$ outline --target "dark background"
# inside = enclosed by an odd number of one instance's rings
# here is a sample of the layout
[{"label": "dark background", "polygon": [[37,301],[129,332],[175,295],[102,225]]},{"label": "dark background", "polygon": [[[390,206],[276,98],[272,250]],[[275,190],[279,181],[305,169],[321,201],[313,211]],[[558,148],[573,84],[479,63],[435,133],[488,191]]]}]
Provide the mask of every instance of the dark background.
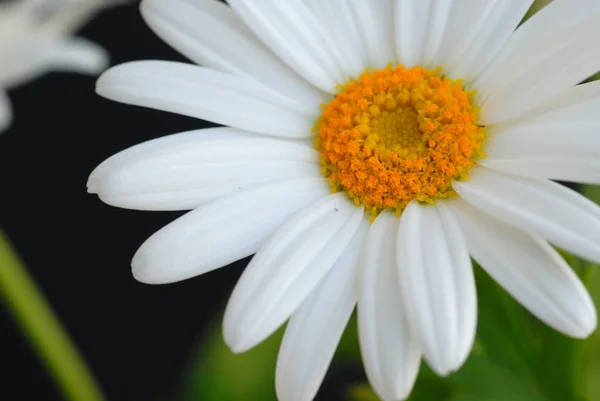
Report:
[{"label": "dark background", "polygon": [[[72,74],[52,73],[9,92],[15,112],[14,125],[0,137],[0,224],[85,358],[110,400],[173,400],[177,397],[184,368],[197,342],[215,319],[221,319],[223,305],[247,261],[243,261],[200,277],[171,285],[155,286],[138,283],[132,277],[129,263],[137,248],[149,236],[182,213],[140,212],[110,207],[86,192],[87,175],[104,159],[127,147],[157,137],[186,130],[213,126],[206,122],[162,112],[115,103],[97,96],[94,91],[96,77]],[[0,302],[0,401],[61,400],[60,395],[4,306]],[[144,23],[135,4],[109,10],[98,15],[79,34],[104,46],[111,54],[113,64],[142,59],[186,60],[160,40]],[[340,387],[333,385],[332,393],[337,393]],[[324,395],[324,399],[332,401],[332,395]]]}]

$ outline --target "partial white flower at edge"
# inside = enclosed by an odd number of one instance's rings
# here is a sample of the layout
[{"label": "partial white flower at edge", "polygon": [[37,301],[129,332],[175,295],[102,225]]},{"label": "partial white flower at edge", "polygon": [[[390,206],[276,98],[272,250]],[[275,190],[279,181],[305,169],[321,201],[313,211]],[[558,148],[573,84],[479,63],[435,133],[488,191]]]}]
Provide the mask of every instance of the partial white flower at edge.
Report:
[{"label": "partial white flower at edge", "polygon": [[[401,400],[409,396],[423,358],[441,376],[458,370],[469,355],[477,328],[477,298],[470,256],[529,311],[554,329],[575,338],[585,338],[597,328],[597,312],[583,284],[550,243],[594,262],[600,262],[600,206],[551,180],[600,184],[600,82],[577,85],[600,69],[600,2],[596,0],[557,0],[518,27],[532,0],[350,0],[342,3],[336,0],[228,0],[229,6],[212,0],[144,0],[140,9],[146,21],[158,35],[198,65],[161,61],[137,61],[110,68],[97,82],[97,93],[110,99],[208,120],[226,126],[176,134],[140,144],[108,158],[91,173],[87,190],[113,206],[144,210],[193,210],[152,235],[136,253],[131,264],[136,280],[161,285],[200,275],[256,253],[231,295],[223,323],[225,341],[235,353],[251,349],[288,321],[277,363],[276,388],[279,401],[309,401],[316,395],[353,309],[357,306],[360,347],[370,385],[384,401]],[[461,170],[460,160],[480,146],[481,154],[468,160],[472,165]],[[364,87],[354,81],[367,68]],[[419,81],[422,74],[433,74],[437,79]]]},{"label": "partial white flower at edge", "polygon": [[13,113],[7,91],[15,87],[26,83],[50,71],[64,71],[95,75],[100,73],[109,66],[109,57],[106,51],[96,44],[85,39],[71,36],[103,8],[117,4],[119,0],[17,0],[0,4],[0,133],[11,125]]}]

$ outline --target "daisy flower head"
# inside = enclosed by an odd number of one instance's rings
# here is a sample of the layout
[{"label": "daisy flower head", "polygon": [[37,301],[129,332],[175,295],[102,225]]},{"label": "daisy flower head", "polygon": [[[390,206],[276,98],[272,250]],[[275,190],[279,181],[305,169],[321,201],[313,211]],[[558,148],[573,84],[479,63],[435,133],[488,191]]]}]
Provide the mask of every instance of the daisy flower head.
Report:
[{"label": "daisy flower head", "polygon": [[88,74],[98,74],[108,67],[108,54],[99,46],[82,38],[74,38],[70,36],[97,12],[104,7],[115,3],[119,0],[14,0],[0,4],[0,132],[8,128],[12,121],[12,108],[6,91],[36,78],[46,72],[54,70],[70,71]]},{"label": "daisy flower head", "polygon": [[353,309],[357,305],[360,345],[368,380],[382,400],[401,400],[410,395],[422,358],[441,376],[457,370],[469,355],[476,329],[477,304],[471,257],[528,310],[556,330],[581,339],[596,329],[596,312],[586,289],[553,247],[560,247],[588,260],[600,262],[600,207],[554,180],[600,184],[600,82],[579,84],[600,69],[600,2],[593,0],[556,0],[519,27],[532,1],[430,0],[293,0],[229,0],[227,4],[209,0],[144,0],[141,15],[158,35],[198,65],[162,61],[139,61],[112,67],[97,81],[97,93],[110,99],[209,120],[225,127],[185,132],[143,143],[107,159],[92,172],[87,188],[108,204],[137,210],[193,210],[154,234],[140,248],[132,260],[133,275],[142,282],[157,284],[184,280],[256,254],[240,278],[227,305],[223,325],[225,341],[235,353],[251,349],[288,321],[277,362],[276,387],[280,401],[309,401],[315,396]]}]

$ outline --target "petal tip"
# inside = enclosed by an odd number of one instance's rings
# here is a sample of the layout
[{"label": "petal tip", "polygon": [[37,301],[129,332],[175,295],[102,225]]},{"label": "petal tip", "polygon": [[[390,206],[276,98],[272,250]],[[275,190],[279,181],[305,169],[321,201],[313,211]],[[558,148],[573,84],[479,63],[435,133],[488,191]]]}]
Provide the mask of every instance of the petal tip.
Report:
[{"label": "petal tip", "polygon": [[239,331],[231,328],[226,319],[225,318],[223,325],[223,335],[225,343],[234,354],[240,354],[245,352],[249,350],[253,346],[246,346],[243,336],[239,335]]},{"label": "petal tip", "polygon": [[155,269],[152,268],[145,257],[138,251],[134,256],[131,263],[131,268],[132,274],[135,280],[141,283],[154,285],[159,284],[167,284],[176,280],[165,280],[165,278],[159,274],[155,274]]},{"label": "petal tip", "polygon": [[579,321],[577,325],[574,325],[574,330],[569,334],[573,337],[577,339],[586,339],[596,331],[597,327],[597,315],[594,309],[594,313],[584,317]]}]

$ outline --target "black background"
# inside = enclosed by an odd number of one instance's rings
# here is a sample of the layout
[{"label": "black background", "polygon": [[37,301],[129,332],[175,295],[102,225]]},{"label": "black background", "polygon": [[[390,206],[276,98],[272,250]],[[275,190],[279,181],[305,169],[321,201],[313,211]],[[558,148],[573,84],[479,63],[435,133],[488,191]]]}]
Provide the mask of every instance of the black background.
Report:
[{"label": "black background", "polygon": [[[15,115],[14,125],[0,137],[0,224],[89,364],[110,400],[176,400],[183,371],[197,341],[213,321],[221,318],[223,305],[247,261],[243,261],[197,278],[170,285],[154,286],[138,283],[132,277],[129,264],[136,249],[147,237],[182,213],[142,212],[114,208],[104,204],[94,195],[87,194],[85,185],[88,175],[97,164],[118,151],[149,139],[186,130],[213,126],[206,122],[162,112],[120,104],[98,97],[94,91],[96,77],[62,73],[51,73],[9,92]],[[100,44],[110,52],[113,64],[142,59],[186,60],[155,36],[142,20],[136,3],[103,12],[87,25],[79,34]],[[60,395],[4,306],[0,302],[0,400],[60,400]],[[336,398],[324,394],[324,400]]]}]

